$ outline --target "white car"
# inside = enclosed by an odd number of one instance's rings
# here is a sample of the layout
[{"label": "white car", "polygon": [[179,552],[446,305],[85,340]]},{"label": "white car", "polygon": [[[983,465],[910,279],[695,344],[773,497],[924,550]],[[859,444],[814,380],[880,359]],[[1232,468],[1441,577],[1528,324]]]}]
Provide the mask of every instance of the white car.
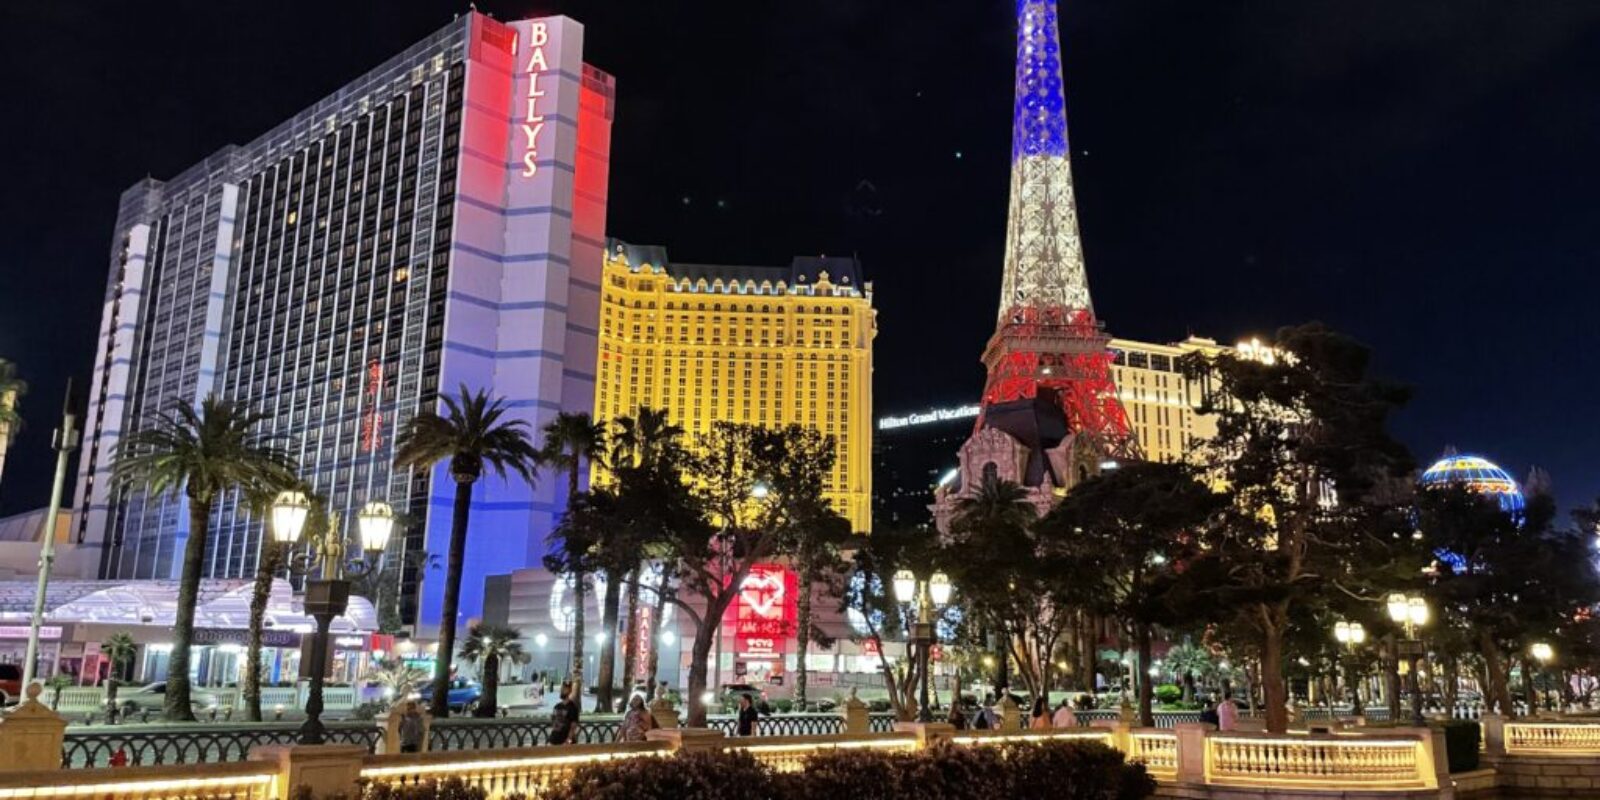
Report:
[{"label": "white car", "polygon": [[[159,713],[164,709],[167,687],[167,682],[154,682],[139,688],[128,687],[119,689],[116,702],[119,709],[124,716],[146,710]],[[206,690],[190,687],[190,702],[192,710],[198,713],[220,704],[219,696]]]}]

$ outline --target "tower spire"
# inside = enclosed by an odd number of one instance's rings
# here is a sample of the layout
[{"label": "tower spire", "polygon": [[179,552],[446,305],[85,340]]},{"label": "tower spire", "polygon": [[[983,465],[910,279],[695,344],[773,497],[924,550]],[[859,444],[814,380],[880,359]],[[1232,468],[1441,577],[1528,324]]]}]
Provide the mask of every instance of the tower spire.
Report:
[{"label": "tower spire", "polygon": [[999,315],[1002,322],[1014,316],[1019,307],[1050,308],[1093,313],[1076,215],[1067,130],[1062,59],[1055,0],[1017,0],[1018,36],[1013,124],[1013,146],[1005,262]]}]

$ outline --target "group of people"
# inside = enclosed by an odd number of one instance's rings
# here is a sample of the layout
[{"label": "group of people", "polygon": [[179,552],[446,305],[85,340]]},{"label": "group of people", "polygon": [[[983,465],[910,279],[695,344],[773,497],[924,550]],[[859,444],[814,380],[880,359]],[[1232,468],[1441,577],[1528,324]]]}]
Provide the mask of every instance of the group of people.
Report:
[{"label": "group of people", "polygon": [[[1070,697],[1063,697],[1053,712],[1046,697],[1040,696],[1034,700],[1026,726],[1033,730],[1077,728],[1079,723]],[[952,704],[947,721],[958,730],[974,729],[979,730],[1001,728],[1001,720],[994,708],[995,698],[991,693],[970,715],[960,702]],[[1238,709],[1229,692],[1225,693],[1222,699],[1214,704],[1209,703],[1200,714],[1200,721],[1212,724],[1224,732],[1237,729]]]}]

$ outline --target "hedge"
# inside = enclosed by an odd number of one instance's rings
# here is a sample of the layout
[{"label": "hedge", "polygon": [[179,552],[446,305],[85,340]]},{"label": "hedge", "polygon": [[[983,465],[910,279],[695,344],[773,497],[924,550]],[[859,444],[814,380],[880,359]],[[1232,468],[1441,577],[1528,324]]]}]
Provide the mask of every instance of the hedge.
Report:
[{"label": "hedge", "polygon": [[1152,795],[1156,786],[1141,764],[1128,764],[1120,752],[1096,743],[1044,742],[965,748],[946,746],[907,753],[862,749],[828,751],[809,757],[804,771],[780,775],[743,751],[681,753],[669,758],[636,758],[580,766],[571,780],[544,795],[549,800],[840,800],[915,798],[919,800],[974,800],[1048,798],[1066,800],[1138,800]]}]

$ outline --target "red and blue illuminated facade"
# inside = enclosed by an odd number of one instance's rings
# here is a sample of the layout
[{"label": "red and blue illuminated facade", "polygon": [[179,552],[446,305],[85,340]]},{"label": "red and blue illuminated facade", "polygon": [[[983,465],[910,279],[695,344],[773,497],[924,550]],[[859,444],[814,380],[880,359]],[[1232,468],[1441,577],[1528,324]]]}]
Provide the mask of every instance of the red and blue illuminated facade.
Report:
[{"label": "red and blue illuminated facade", "polygon": [[[402,568],[394,586],[382,588],[404,621],[426,630],[438,623],[443,571],[427,565],[446,551],[454,486],[443,466],[426,474],[392,470],[394,441],[408,418],[464,385],[504,399],[535,432],[560,412],[592,409],[614,89],[611,77],[583,62],[584,26],[561,16],[507,22],[470,12],[248,144],[228,147],[167,181],[143,180],[124,194],[116,227],[75,507],[75,534],[82,546],[100,548],[102,577],[174,579],[189,532],[183,498],[112,490],[109,471],[117,443],[157,413],[219,393],[267,416],[263,426],[290,445],[307,480],[349,519],[368,500],[385,500],[414,522],[396,533],[388,557]],[[480,615],[483,577],[539,563],[553,522],[565,503],[565,481],[543,481],[536,487],[491,476],[476,484],[463,582],[462,620]],[[232,499],[221,502],[208,528],[206,577],[229,578],[255,574],[264,522]]]}]

